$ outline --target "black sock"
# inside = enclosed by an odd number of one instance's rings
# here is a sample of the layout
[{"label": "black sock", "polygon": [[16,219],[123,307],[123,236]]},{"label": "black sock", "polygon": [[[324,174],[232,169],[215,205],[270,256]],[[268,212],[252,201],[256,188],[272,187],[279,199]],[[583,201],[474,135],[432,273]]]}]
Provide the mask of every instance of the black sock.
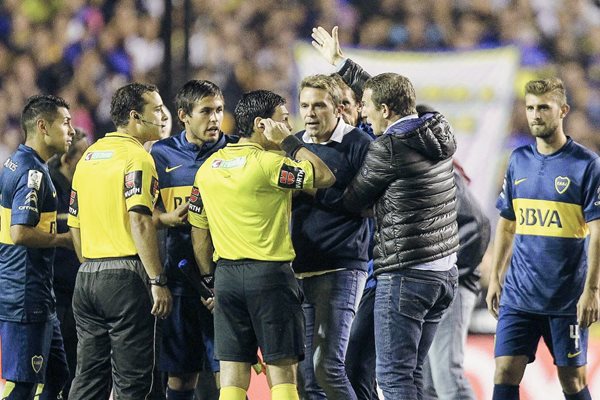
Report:
[{"label": "black sock", "polygon": [[568,394],[564,393],[565,399],[568,400],[592,400],[589,390],[587,386],[579,392],[574,394]]},{"label": "black sock", "polygon": [[494,387],[492,400],[519,400],[519,386],[517,385],[495,384]]}]

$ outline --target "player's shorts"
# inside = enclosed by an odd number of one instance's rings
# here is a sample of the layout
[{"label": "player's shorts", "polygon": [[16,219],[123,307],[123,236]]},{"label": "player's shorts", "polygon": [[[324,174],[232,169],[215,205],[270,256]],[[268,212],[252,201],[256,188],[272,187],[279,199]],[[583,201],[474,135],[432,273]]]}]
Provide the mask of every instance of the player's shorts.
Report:
[{"label": "player's shorts", "polygon": [[58,319],[55,317],[47,321],[32,323],[27,323],[0,321],[0,334],[2,361],[2,377],[6,380],[17,382],[44,383],[46,376],[46,369],[51,359],[54,368],[66,370],[61,376],[68,374],[65,352]]},{"label": "player's shorts", "polygon": [[554,364],[561,367],[579,367],[587,364],[588,329],[580,328],[577,323],[576,315],[568,316],[552,316],[529,313],[516,310],[505,306],[500,307],[495,342],[495,357],[508,356],[527,356],[531,364],[535,359],[535,355],[540,338],[542,337],[554,359]]},{"label": "player's shorts", "polygon": [[168,317],[162,321],[162,345],[159,360],[159,369],[165,372],[176,373],[190,373],[202,371],[205,361],[213,372],[219,371],[219,364],[214,355],[214,326],[212,314],[202,303],[200,297],[192,296],[183,296],[173,295],[173,305],[172,310]]},{"label": "player's shorts", "polygon": [[231,261],[227,260],[219,260],[215,272],[215,331],[219,333],[215,338],[215,353],[218,360],[225,361],[245,362],[253,364],[257,361],[256,353],[259,346],[266,363],[288,358],[302,360],[304,356],[304,315],[301,307],[302,294],[289,262],[269,262],[250,260]]}]

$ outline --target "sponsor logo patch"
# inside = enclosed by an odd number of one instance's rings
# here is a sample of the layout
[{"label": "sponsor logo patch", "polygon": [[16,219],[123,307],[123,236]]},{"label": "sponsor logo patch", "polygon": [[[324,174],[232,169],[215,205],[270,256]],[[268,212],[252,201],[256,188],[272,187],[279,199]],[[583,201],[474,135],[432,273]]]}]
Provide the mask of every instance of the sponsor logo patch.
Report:
[{"label": "sponsor logo patch", "polygon": [[291,165],[284,164],[281,168],[278,181],[278,186],[283,188],[298,189],[302,189],[304,184],[305,176],[305,172],[302,168],[290,166]]},{"label": "sponsor logo patch", "polygon": [[112,151],[97,151],[93,152],[88,152],[84,158],[86,161],[95,160],[103,160],[112,158],[114,152]]},{"label": "sponsor logo patch", "polygon": [[522,183],[528,179],[529,178],[523,178],[519,179],[516,179],[514,182],[515,186],[516,186]]},{"label": "sponsor logo patch", "polygon": [[43,356],[39,355],[38,355],[31,357],[31,364],[33,369],[36,374],[39,373],[43,365],[44,360]]},{"label": "sponsor logo patch", "polygon": [[201,213],[202,212],[203,204],[200,194],[199,190],[195,185],[192,189],[191,194],[189,200],[190,203],[189,207],[190,211],[197,213]]},{"label": "sponsor logo patch", "polygon": [[571,181],[568,177],[565,177],[559,176],[555,178],[555,188],[558,193],[561,194],[565,193],[569,186]]},{"label": "sponsor logo patch", "polygon": [[165,170],[166,173],[169,173],[181,167],[183,165],[176,165],[178,166],[170,167],[166,167]]},{"label": "sponsor logo patch", "polygon": [[139,171],[134,171],[130,172],[125,175],[124,184],[124,195],[126,199],[127,199],[135,195],[138,195],[142,193],[142,170],[137,170]]},{"label": "sponsor logo patch", "polygon": [[75,190],[71,190],[69,204],[69,214],[76,216],[78,215],[78,200],[77,193]]},{"label": "sponsor logo patch", "polygon": [[42,172],[35,170],[29,170],[28,173],[28,178],[27,187],[33,189],[38,190],[40,189],[43,176]]},{"label": "sponsor logo patch", "polygon": [[212,168],[221,168],[225,169],[238,168],[244,166],[246,163],[246,157],[238,157],[230,160],[226,160],[218,159],[214,160],[211,165]]},{"label": "sponsor logo patch", "polygon": [[23,205],[18,207],[19,210],[24,211],[22,210],[32,211],[36,213],[39,213],[38,206],[38,198],[37,193],[35,190],[31,190],[26,196],[24,200],[24,204]]}]

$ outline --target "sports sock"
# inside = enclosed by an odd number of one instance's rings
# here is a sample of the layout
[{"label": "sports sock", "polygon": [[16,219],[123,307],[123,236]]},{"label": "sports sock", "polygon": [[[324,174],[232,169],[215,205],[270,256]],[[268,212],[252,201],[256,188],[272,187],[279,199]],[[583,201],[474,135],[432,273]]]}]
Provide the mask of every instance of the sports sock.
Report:
[{"label": "sports sock", "polygon": [[297,390],[297,386],[294,384],[279,384],[272,387],[271,390],[272,400],[299,400],[299,396]]},{"label": "sports sock", "polygon": [[574,394],[568,394],[564,393],[565,399],[568,400],[590,400],[592,399],[591,395],[587,386],[579,392]]},{"label": "sports sock", "polygon": [[494,387],[492,400],[519,400],[519,386],[517,385],[495,384]]},{"label": "sports sock", "polygon": [[227,386],[220,389],[220,393],[219,400],[246,400],[246,390],[238,387],[232,386]]},{"label": "sports sock", "polygon": [[194,398],[194,389],[190,390],[182,391],[172,389],[169,387],[167,387],[166,394],[166,399],[169,400],[193,400]]}]

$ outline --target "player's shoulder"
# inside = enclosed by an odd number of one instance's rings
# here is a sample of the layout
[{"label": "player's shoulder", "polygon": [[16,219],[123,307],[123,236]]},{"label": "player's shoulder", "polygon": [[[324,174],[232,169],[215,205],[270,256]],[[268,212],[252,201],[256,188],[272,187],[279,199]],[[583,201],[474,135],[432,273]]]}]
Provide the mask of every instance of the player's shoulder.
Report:
[{"label": "player's shoulder", "polygon": [[572,148],[572,153],[575,158],[579,160],[583,160],[589,162],[598,162],[600,156],[596,153],[590,149],[579,143],[573,140],[569,143]]}]

